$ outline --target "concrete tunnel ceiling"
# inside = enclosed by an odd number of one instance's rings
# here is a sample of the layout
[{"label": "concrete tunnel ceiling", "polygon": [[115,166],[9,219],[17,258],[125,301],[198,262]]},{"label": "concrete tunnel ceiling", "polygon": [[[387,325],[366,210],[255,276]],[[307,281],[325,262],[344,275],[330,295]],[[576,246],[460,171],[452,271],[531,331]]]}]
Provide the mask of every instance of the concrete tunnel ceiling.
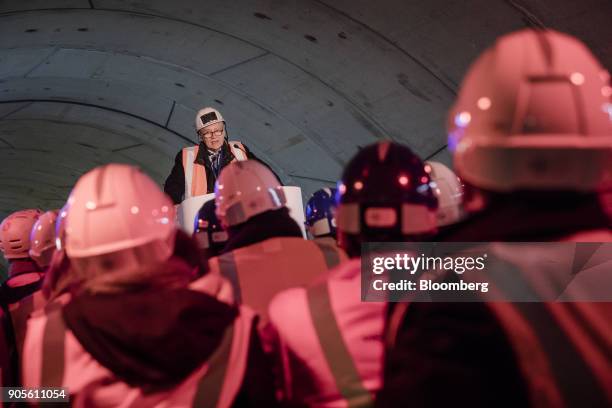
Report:
[{"label": "concrete tunnel ceiling", "polygon": [[527,26],[548,27],[575,34],[588,43],[609,69],[612,64],[611,25],[612,5],[607,1],[440,1],[425,2],[348,0],[324,1],[117,1],[48,0],[26,1],[0,1],[0,219],[16,209],[27,207],[60,208],[80,174],[107,161],[137,164],[161,184],[169,171],[176,151],[194,141],[193,117],[197,109],[208,104],[218,108],[228,120],[230,136],[243,141],[278,173],[284,183],[301,186],[305,197],[323,185],[330,185],[339,177],[342,167],[361,145],[388,138],[405,143],[423,157],[449,163],[444,126],[446,114],[469,63],[499,35]]}]

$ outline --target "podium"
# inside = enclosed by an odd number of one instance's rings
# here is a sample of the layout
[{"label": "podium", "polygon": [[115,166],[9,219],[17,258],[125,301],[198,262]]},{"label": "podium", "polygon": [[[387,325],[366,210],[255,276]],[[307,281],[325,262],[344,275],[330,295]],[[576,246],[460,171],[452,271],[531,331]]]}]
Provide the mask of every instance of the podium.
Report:
[{"label": "podium", "polygon": [[[192,197],[185,200],[177,207],[177,222],[181,229],[185,231],[187,234],[192,235],[194,230],[194,223],[196,215],[204,203],[210,200],[214,199],[214,193]],[[282,188],[285,194],[287,201],[286,205],[290,211],[290,215],[296,222],[302,231],[303,238],[306,238],[305,225],[304,227],[305,218],[302,199],[301,188],[296,186],[283,186]]]}]

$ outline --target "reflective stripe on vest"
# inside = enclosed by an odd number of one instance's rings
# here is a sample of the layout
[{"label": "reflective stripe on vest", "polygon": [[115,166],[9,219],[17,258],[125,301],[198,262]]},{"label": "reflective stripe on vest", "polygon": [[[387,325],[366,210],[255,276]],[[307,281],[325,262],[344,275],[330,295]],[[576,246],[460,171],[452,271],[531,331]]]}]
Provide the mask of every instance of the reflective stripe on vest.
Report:
[{"label": "reflective stripe on vest", "polygon": [[[207,194],[207,179],[205,166],[195,162],[199,149],[199,145],[197,145],[182,149],[182,160],[185,177],[185,199],[193,197]],[[230,150],[238,161],[242,161],[247,160],[246,149],[242,143],[234,141],[229,141]]]},{"label": "reflective stripe on vest", "polygon": [[324,257],[328,269],[331,269],[335,267],[339,264],[341,260],[341,256],[338,249],[330,245],[312,240],[318,246],[322,253]]},{"label": "reflective stripe on vest", "polygon": [[43,308],[48,303],[41,290],[38,290],[16,303],[9,306],[12,321],[15,334],[15,338],[18,354],[21,357],[25,338],[27,325],[27,321],[33,311]]},{"label": "reflective stripe on vest", "polygon": [[354,361],[345,343],[335,317],[331,303],[328,283],[324,282],[307,289],[307,295],[309,308],[313,324],[323,352],[339,392],[346,400],[349,408],[358,407],[370,407],[374,405],[373,397],[363,385]]},{"label": "reflective stripe on vest", "polygon": [[198,383],[196,393],[192,405],[193,407],[212,408],[216,407],[221,395],[230,357],[231,350],[234,337],[234,324],[226,329],[221,343],[209,359],[209,367],[205,374]]},{"label": "reflective stripe on vest", "polygon": [[221,274],[224,277],[230,282],[232,286],[233,294],[234,301],[238,304],[242,304],[242,296],[236,261],[233,251],[231,251],[218,256],[218,263]]},{"label": "reflective stripe on vest", "polygon": [[[602,384],[598,383],[594,373],[584,360],[581,354],[569,338],[569,334],[563,331],[549,309],[550,304],[530,303],[499,304],[493,303],[489,305],[501,320],[519,358],[520,366],[529,386],[531,401],[534,406],[599,407],[608,407],[612,401],[608,401]],[[523,331],[529,331],[532,336],[531,340],[526,342],[526,336],[517,335],[517,328],[521,326]],[[510,311],[503,308],[512,308],[514,313]]]},{"label": "reflective stripe on vest", "polygon": [[[610,403],[606,394],[605,385],[598,381],[597,375],[585,361],[584,357],[571,339],[576,333],[565,331],[561,324],[563,320],[572,319],[568,308],[572,304],[524,302],[490,302],[486,304],[495,314],[502,325],[518,357],[519,366],[529,388],[532,406],[607,407]],[[508,288],[536,297],[535,290],[528,280],[529,275],[525,276],[528,272],[517,270],[515,274],[503,273],[494,271],[489,272],[493,282],[501,283],[497,288]],[[585,321],[573,326],[574,331],[584,331]]]},{"label": "reflective stripe on vest", "polygon": [[28,316],[34,311],[34,298],[32,294],[18,302],[9,306],[11,320],[14,332],[15,342],[18,356],[22,356],[24,342]]},{"label": "reflective stripe on vest", "polygon": [[63,383],[66,328],[61,311],[62,306],[57,303],[47,309],[47,319],[43,334],[41,377],[40,383],[42,387],[61,387]]}]

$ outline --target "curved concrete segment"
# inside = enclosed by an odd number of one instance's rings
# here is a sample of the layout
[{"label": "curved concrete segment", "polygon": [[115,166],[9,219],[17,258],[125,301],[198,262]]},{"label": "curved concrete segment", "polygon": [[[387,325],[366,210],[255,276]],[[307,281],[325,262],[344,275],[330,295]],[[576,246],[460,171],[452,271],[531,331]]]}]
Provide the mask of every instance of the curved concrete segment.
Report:
[{"label": "curved concrete segment", "polygon": [[426,2],[343,0],[270,2],[266,1],[166,1],[36,0],[27,2],[10,0],[0,2],[0,218],[17,209],[27,207],[58,208],[79,176],[93,166],[113,161],[138,164],[161,185],[178,150],[194,141],[193,117],[198,108],[208,105],[219,108],[227,119],[231,138],[243,141],[278,173],[284,183],[300,186],[305,197],[324,185],[332,185],[341,173],[342,167],[360,147],[381,139],[393,139],[407,144],[424,158],[451,164],[444,129],[446,113],[468,64],[500,34],[527,26],[550,27],[582,37],[610,69],[612,52],[607,40],[612,36],[612,27],[607,23],[612,6],[596,0],[578,2],[545,0],[529,1],[434,1]]}]

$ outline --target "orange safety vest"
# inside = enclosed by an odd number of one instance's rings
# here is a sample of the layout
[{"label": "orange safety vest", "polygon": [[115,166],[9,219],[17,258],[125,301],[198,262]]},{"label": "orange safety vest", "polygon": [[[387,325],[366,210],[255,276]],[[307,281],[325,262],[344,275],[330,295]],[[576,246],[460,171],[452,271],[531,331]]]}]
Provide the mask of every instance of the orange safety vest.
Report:
[{"label": "orange safety vest", "polygon": [[86,352],[72,333],[65,325],[59,306],[44,313],[39,313],[29,320],[23,355],[23,387],[64,387],[70,392],[71,405],[80,406],[96,405],[127,408],[147,406],[159,408],[182,407],[230,407],[241,388],[246,370],[250,337],[254,314],[246,308],[240,308],[240,314],[232,325],[227,328],[220,345],[207,362],[193,372],[178,385],[170,389],[151,393],[129,385],[123,382]]},{"label": "orange safety vest", "polygon": [[267,322],[267,311],[270,300],[279,292],[292,287],[305,286],[324,276],[326,272],[348,258],[342,250],[335,247],[306,240],[296,237],[273,238],[232,251],[210,259],[209,264],[211,273],[220,274],[231,282],[235,301],[249,306],[261,317],[260,328]]},{"label": "orange safety vest", "polygon": [[[193,197],[207,194],[207,179],[205,166],[195,162],[199,149],[199,145],[182,148],[182,160],[185,176],[185,199]],[[246,149],[242,143],[234,141],[229,141],[230,149],[236,160],[241,161],[247,160]]]},{"label": "orange safety vest", "polygon": [[361,263],[359,259],[352,259],[330,272],[329,278],[308,288],[295,288],[283,292],[273,299],[269,309],[274,351],[282,365],[284,398],[290,403],[303,404],[313,407],[373,407],[374,395],[382,387],[383,344],[382,337],[384,328],[386,304],[382,302],[361,302]]}]

